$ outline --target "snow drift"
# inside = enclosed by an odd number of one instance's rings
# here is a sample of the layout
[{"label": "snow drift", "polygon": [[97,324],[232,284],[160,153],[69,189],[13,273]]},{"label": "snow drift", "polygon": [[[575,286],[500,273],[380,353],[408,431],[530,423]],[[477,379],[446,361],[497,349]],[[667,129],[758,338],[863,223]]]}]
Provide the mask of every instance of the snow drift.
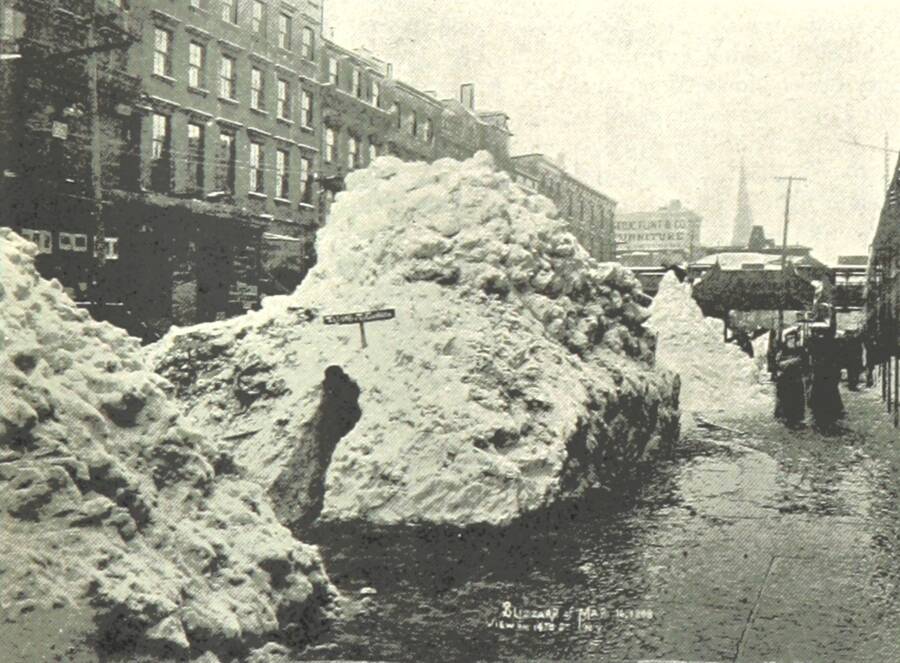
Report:
[{"label": "snow drift", "polygon": [[[312,521],[364,519],[376,523],[499,524],[590,488],[607,486],[642,455],[649,444],[677,436],[677,377],[652,368],[654,337],[642,326],[648,314],[633,298],[640,286],[631,273],[617,265],[596,263],[576,241],[545,198],[529,194],[496,171],[484,152],[465,162],[405,163],[390,157],[378,158],[370,168],[352,173],[317,241],[318,263],[294,294],[265,300],[261,310],[240,318],[173,331],[149,350],[158,371],[174,383],[192,421],[215,437],[269,491],[284,522],[294,525]],[[324,325],[323,314],[396,308],[396,319],[366,324],[367,347],[362,349],[358,327]]]},{"label": "snow drift", "polygon": [[279,640],[298,646],[324,621],[334,595],[315,548],[297,542],[277,521],[268,500],[257,484],[240,478],[228,453],[210,448],[202,437],[184,427],[176,406],[165,394],[166,381],[144,367],[137,340],[107,324],[94,322],[68,299],[58,282],[41,280],[33,265],[34,245],[7,229],[0,229],[0,528],[0,603],[3,615],[0,631],[4,660],[90,660],[107,652],[143,660],[244,657]]},{"label": "snow drift", "polygon": [[657,333],[657,364],[681,376],[681,405],[685,430],[692,426],[696,415],[719,422],[732,421],[754,417],[771,410],[771,398],[766,389],[759,381],[759,365],[737,346],[722,341],[722,320],[705,317],[691,295],[691,285],[680,282],[672,271],[664,275],[651,307],[649,324]]}]

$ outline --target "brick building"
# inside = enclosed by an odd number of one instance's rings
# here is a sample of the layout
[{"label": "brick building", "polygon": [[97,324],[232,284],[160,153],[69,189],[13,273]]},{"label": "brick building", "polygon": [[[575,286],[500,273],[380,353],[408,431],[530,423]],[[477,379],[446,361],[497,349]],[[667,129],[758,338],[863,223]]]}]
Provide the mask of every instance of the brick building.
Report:
[{"label": "brick building", "polygon": [[366,166],[377,156],[388,154],[406,160],[432,161],[445,157],[464,159],[485,148],[492,153],[500,167],[509,168],[509,140],[508,117],[502,113],[478,113],[474,107],[474,91],[471,85],[461,86],[461,100],[438,99],[434,93],[419,90],[395,78],[391,65],[364,51],[349,50],[325,39],[320,67],[323,111],[322,177],[324,182],[332,182],[334,191],[341,188],[343,175],[350,170]]},{"label": "brick building", "polygon": [[611,261],[615,259],[615,237],[614,222],[616,202],[578,179],[542,154],[529,154],[511,157],[514,181],[551,199],[562,217],[568,221],[572,232],[588,252],[596,259],[602,261]]},{"label": "brick building", "polygon": [[[152,338],[173,323],[189,323],[240,312],[258,305],[262,231],[295,240],[293,249],[311,264],[314,232],[323,219],[316,183],[321,139],[321,104],[317,82],[322,10],[318,0],[192,0],[178,3],[147,0],[2,0],[6,46],[24,50],[21,60],[2,62],[2,83],[18,103],[5,107],[0,136],[5,177],[4,216],[12,226],[39,240],[47,253],[38,262],[44,274],[59,277],[77,299],[90,301],[95,316],[110,318],[137,334]],[[96,232],[97,220],[92,214],[91,118],[80,101],[88,97],[89,56],[65,57],[51,62],[32,53],[70,53],[87,42],[86,26],[93,21],[100,31],[126,31],[134,44],[100,54],[99,114],[104,238]],[[99,278],[93,257],[96,248],[105,250],[108,259]],[[94,247],[95,238],[106,246]]]},{"label": "brick building", "polygon": [[674,200],[668,205],[653,211],[645,212],[622,213],[617,218],[615,223],[619,257],[624,263],[638,265],[645,264],[681,263],[699,257],[701,251],[700,236],[702,217],[695,212],[683,206],[680,201]]}]

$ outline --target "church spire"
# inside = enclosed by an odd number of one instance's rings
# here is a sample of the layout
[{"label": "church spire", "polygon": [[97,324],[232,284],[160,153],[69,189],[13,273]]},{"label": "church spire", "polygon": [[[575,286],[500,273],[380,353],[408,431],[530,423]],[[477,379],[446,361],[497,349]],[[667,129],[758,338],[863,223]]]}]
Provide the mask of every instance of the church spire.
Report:
[{"label": "church spire", "polygon": [[746,184],[746,177],[745,173],[744,160],[742,155],[740,166],[740,174],[738,191],[737,208],[734,224],[731,245],[738,247],[746,247],[749,240],[753,224],[749,201],[749,197]]}]

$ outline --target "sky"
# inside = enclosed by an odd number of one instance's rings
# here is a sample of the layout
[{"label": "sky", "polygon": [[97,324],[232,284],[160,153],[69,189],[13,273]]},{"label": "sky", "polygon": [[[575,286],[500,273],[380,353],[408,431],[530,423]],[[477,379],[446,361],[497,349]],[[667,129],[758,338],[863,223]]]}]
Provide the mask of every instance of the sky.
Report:
[{"label": "sky", "polygon": [[540,151],[554,159],[564,154],[566,168],[618,201],[618,212],[654,209],[677,199],[703,216],[703,243],[728,243],[736,210],[739,163],[744,158],[754,222],[780,241],[785,207],[785,184],[774,177],[794,174],[808,179],[793,186],[789,241],[813,246],[815,256],[830,261],[838,255],[867,253],[884,197],[884,155],[880,150],[857,147],[844,141],[882,146],[887,132],[892,148],[900,147],[900,48],[896,2],[783,1],[564,0],[325,0],[325,32],[346,48],[364,47],[394,65],[395,77],[445,98],[457,95],[460,83],[474,82],[479,110],[504,110],[511,118],[513,154]]}]

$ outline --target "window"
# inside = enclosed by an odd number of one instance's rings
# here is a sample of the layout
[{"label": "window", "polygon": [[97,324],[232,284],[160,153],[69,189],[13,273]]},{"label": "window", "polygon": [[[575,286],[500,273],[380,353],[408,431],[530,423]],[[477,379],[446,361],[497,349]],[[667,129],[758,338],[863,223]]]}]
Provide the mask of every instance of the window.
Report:
[{"label": "window", "polygon": [[410,114],[410,122],[409,126],[410,134],[414,137],[418,135],[418,117],[416,112],[412,111]]},{"label": "window", "polygon": [[377,81],[373,81],[371,88],[371,95],[372,93],[371,101],[372,105],[376,107],[380,107],[380,96],[381,92],[380,83]]},{"label": "window", "polygon": [[171,142],[170,117],[159,113],[154,113],[152,121],[151,166],[150,181],[151,187],[154,191],[161,192],[169,191],[171,187]]},{"label": "window", "polygon": [[104,237],[105,249],[105,258],[111,260],[115,260],[119,258],[119,239],[116,237]]},{"label": "window", "polygon": [[260,0],[253,0],[251,18],[251,29],[253,33],[265,36],[266,12],[265,3]]},{"label": "window", "polygon": [[424,138],[426,142],[431,143],[434,137],[434,124],[432,119],[428,118],[425,122],[424,129]]},{"label": "window", "polygon": [[188,124],[188,189],[192,191],[202,191],[204,187],[204,170],[205,126],[192,122]]},{"label": "window", "polygon": [[236,135],[230,131],[222,130],[220,134],[217,160],[218,164],[217,180],[216,184],[218,189],[227,193],[233,194],[235,189],[236,155]]},{"label": "window", "polygon": [[264,110],[265,106],[265,101],[264,78],[262,70],[255,67],[251,69],[251,108],[258,110]]},{"label": "window", "polygon": [[73,233],[59,232],[59,248],[64,251],[83,252],[87,252],[88,248],[88,238],[86,234],[78,233]]},{"label": "window", "polygon": [[159,76],[171,77],[172,72],[171,45],[172,33],[165,29],[157,27],[154,33],[154,50],[153,73]]},{"label": "window", "polygon": [[339,64],[337,60],[333,57],[329,59],[329,83],[337,87],[339,86]]},{"label": "window", "polygon": [[370,142],[368,150],[368,157],[370,165],[377,157],[378,149],[376,144]]},{"label": "window", "polygon": [[402,112],[401,107],[399,103],[395,102],[393,105],[393,112],[395,116],[395,122],[398,129],[402,128]]},{"label": "window", "polygon": [[26,28],[26,15],[21,11],[4,3],[0,17],[0,39],[11,42],[21,39],[25,36]]},{"label": "window", "polygon": [[312,184],[311,177],[312,175],[311,160],[305,156],[300,159],[300,190],[301,202],[310,202],[312,191]]},{"label": "window", "polygon": [[302,33],[302,57],[309,60],[313,60],[315,57],[315,37],[313,29],[309,27],[304,27]]},{"label": "window", "polygon": [[250,143],[250,191],[261,194],[265,194],[264,169],[264,150],[261,144],[253,142]]},{"label": "window", "polygon": [[36,243],[38,244],[39,252],[49,254],[53,252],[53,247],[52,234],[50,231],[40,230],[35,232],[37,232]]},{"label": "window", "polygon": [[277,114],[279,118],[287,120],[290,119],[291,111],[290,86],[287,81],[280,79],[277,82],[278,103],[277,101]]},{"label": "window", "polygon": [[292,23],[291,18],[288,14],[282,13],[279,14],[278,29],[278,46],[283,49],[290,50],[292,46]]},{"label": "window", "polygon": [[352,170],[358,168],[360,165],[360,149],[359,140],[355,137],[351,136],[349,139],[348,160],[348,167]]},{"label": "window", "polygon": [[236,25],[238,22],[238,13],[237,0],[221,0],[221,16],[222,20]]},{"label": "window", "polygon": [[202,44],[195,42],[191,42],[189,46],[189,77],[188,82],[191,87],[201,89],[205,87],[205,48]]},{"label": "window", "polygon": [[337,154],[336,131],[332,128],[327,128],[325,133],[326,141],[326,149],[325,158],[328,163],[334,163],[337,159]]},{"label": "window", "polygon": [[208,0],[191,0],[190,4],[191,8],[195,9],[206,10],[207,8]]},{"label": "window", "polygon": [[236,95],[236,73],[235,58],[223,54],[220,65],[220,96],[229,99],[235,99]]},{"label": "window", "polygon": [[305,127],[313,127],[313,101],[311,93],[306,90],[301,90],[301,125]]},{"label": "window", "polygon": [[361,73],[358,69],[354,68],[352,72],[352,89],[354,93],[357,98],[363,98],[362,78]]},{"label": "window", "polygon": [[289,152],[279,148],[276,153],[276,197],[283,199],[289,198],[289,172],[290,168],[289,161]]}]

